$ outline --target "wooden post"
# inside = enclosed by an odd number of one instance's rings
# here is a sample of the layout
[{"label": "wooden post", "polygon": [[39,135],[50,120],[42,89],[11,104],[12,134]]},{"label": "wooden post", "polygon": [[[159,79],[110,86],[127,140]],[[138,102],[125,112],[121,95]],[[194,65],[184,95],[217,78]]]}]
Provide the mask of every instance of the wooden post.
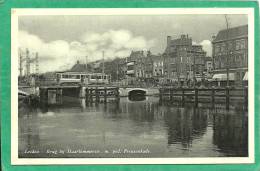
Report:
[{"label": "wooden post", "polygon": [[183,87],[182,89],[182,105],[186,104],[185,103],[185,93]]},{"label": "wooden post", "polygon": [[89,93],[90,102],[92,105],[93,101],[93,89],[91,87]]},{"label": "wooden post", "polygon": [[159,98],[161,101],[163,97],[162,93],[162,90],[163,89],[159,88]]},{"label": "wooden post", "polygon": [[62,89],[61,88],[57,88],[56,91],[56,103],[58,104],[62,104]]},{"label": "wooden post", "polygon": [[105,85],[104,90],[104,103],[108,102],[107,101],[107,87]]},{"label": "wooden post", "polygon": [[226,109],[229,110],[229,104],[230,98],[229,91],[229,87],[226,87]]},{"label": "wooden post", "polygon": [[198,88],[195,88],[195,95],[194,99],[195,97],[194,102],[194,106],[197,107],[198,107]]},{"label": "wooden post", "polygon": [[248,89],[249,88],[245,87],[244,92],[244,109],[246,109],[247,111],[248,107]]},{"label": "wooden post", "polygon": [[116,90],[115,95],[116,93],[116,110],[119,110],[120,102],[119,89],[119,87],[116,87],[115,90]]},{"label": "wooden post", "polygon": [[85,103],[87,104],[89,101],[89,91],[87,87],[86,86],[85,93]]},{"label": "wooden post", "polygon": [[173,99],[173,89],[171,88],[169,89],[170,93],[170,101],[174,100]]},{"label": "wooden post", "polygon": [[47,88],[40,88],[40,102],[41,106],[46,107],[44,106],[48,105],[48,93]]},{"label": "wooden post", "polygon": [[119,102],[119,87],[117,87],[116,90],[116,97]]},{"label": "wooden post", "polygon": [[211,100],[212,104],[212,108],[214,108],[215,104],[215,90],[216,89],[212,88],[212,93],[211,97],[212,95]]},{"label": "wooden post", "polygon": [[95,100],[97,104],[99,101],[99,94],[98,87],[96,87],[95,90],[95,95],[96,99]]}]

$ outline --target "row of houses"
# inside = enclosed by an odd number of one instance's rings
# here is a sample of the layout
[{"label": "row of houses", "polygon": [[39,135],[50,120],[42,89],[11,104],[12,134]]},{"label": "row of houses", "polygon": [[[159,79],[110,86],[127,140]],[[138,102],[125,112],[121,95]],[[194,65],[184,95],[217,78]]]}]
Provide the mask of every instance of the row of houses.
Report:
[{"label": "row of houses", "polygon": [[[229,76],[230,85],[235,84],[241,84],[247,80],[248,62],[248,25],[241,26],[222,30],[220,30],[217,35],[212,37],[212,57],[206,56],[206,53],[201,45],[194,45],[192,39],[189,35],[180,35],[180,37],[174,39],[170,36],[167,36],[167,42],[165,50],[162,54],[154,54],[150,51],[132,51],[128,58],[116,58],[110,61],[96,61],[88,64],[88,65],[78,63],[70,69],[73,71],[102,72],[103,68],[105,73],[111,75],[111,81],[123,81],[127,80],[127,85],[130,81],[133,82],[140,81],[155,80],[158,82],[171,83],[175,82],[180,83],[209,81],[214,82],[214,81],[219,85],[227,85],[227,78]],[[227,68],[229,68],[229,74],[227,75]]]},{"label": "row of houses", "polygon": [[[152,78],[169,82],[177,81],[180,82],[184,82],[192,80],[200,81],[205,80],[212,81],[216,81],[218,85],[227,85],[227,77],[229,78],[230,85],[235,84],[241,84],[247,80],[248,62],[248,25],[241,26],[227,29],[219,31],[217,35],[213,37],[212,44],[212,57],[207,56],[201,45],[194,45],[192,42],[192,38],[187,35],[182,35],[178,38],[173,40],[171,36],[167,36],[167,45],[163,54],[154,55],[149,51],[132,51],[129,57],[121,61],[121,66],[127,66],[121,70],[125,72],[128,79]],[[227,68],[229,68],[229,74],[227,75]]]},{"label": "row of houses", "polygon": [[248,72],[248,25],[244,25],[237,27],[231,28],[219,31],[216,37],[213,37],[212,46],[212,53],[214,69],[214,73],[213,77],[223,81],[227,80],[227,67],[229,71],[229,80],[236,84],[242,84],[243,82],[247,82]]},{"label": "row of houses", "polygon": [[126,60],[126,75],[131,78],[152,78],[166,82],[175,82],[177,81],[182,82],[190,80],[194,80],[199,81],[203,79],[207,79],[212,72],[213,66],[211,57],[207,57],[206,54],[201,45],[192,45],[192,39],[187,35],[182,35],[177,39],[172,39],[169,35],[167,38],[167,46],[163,54],[159,54],[155,55],[148,51],[132,51],[130,55]]}]

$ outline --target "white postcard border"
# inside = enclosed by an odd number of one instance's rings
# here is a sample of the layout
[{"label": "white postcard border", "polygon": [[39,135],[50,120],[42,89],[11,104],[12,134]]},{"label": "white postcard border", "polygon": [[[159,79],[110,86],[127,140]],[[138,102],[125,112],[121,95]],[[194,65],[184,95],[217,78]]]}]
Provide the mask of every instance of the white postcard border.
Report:
[{"label": "white postcard border", "polygon": [[[30,8],[13,8],[11,18],[11,165],[49,165],[65,164],[63,165],[72,164],[222,164],[255,163],[254,127],[254,52],[254,8],[84,8],[58,8],[51,9],[43,8],[36,9]],[[248,14],[248,67],[248,91],[249,89],[248,98],[248,151],[249,157],[210,157],[202,158],[198,157],[190,158],[18,158],[18,68],[18,16],[43,15],[173,15],[176,14]]]}]

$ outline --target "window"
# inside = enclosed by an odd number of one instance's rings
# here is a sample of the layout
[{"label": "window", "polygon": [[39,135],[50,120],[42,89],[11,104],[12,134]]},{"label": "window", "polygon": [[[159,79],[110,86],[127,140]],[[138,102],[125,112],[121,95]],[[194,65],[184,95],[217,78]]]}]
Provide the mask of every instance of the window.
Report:
[{"label": "window", "polygon": [[233,44],[234,43],[230,42],[228,44],[228,49],[231,50],[233,49]]},{"label": "window", "polygon": [[240,56],[236,56],[236,65],[239,66],[240,66],[240,62],[241,62]]},{"label": "window", "polygon": [[237,79],[240,80],[240,74],[241,73],[237,72]]},{"label": "window", "polygon": [[234,49],[239,50],[240,48],[240,41],[238,39],[236,42],[236,48]]},{"label": "window", "polygon": [[91,79],[96,79],[97,78],[96,75],[91,75]]},{"label": "window", "polygon": [[68,78],[68,75],[62,75],[62,78]]},{"label": "window", "polygon": [[226,51],[226,47],[224,43],[222,43],[221,48],[221,52],[225,52]]},{"label": "window", "polygon": [[218,45],[216,45],[215,48],[215,54],[219,53],[219,49],[220,50]]},{"label": "window", "polygon": [[245,40],[243,39],[240,41],[241,45],[241,49],[245,49]]}]

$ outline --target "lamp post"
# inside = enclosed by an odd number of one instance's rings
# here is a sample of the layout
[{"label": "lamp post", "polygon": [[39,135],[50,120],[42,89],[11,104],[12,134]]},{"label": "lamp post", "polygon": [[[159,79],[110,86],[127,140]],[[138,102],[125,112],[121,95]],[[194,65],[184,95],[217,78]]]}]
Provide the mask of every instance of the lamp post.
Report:
[{"label": "lamp post", "polygon": [[226,65],[227,79],[227,87],[229,87],[229,66],[230,68],[229,63],[229,54],[230,56],[229,51],[229,45],[228,41],[229,35],[229,25],[227,15],[225,15],[226,27],[227,28],[226,35],[226,56],[227,60],[226,61]]},{"label": "lamp post", "polygon": [[196,61],[194,53],[193,56],[193,75],[194,83],[194,87],[196,87]]}]

